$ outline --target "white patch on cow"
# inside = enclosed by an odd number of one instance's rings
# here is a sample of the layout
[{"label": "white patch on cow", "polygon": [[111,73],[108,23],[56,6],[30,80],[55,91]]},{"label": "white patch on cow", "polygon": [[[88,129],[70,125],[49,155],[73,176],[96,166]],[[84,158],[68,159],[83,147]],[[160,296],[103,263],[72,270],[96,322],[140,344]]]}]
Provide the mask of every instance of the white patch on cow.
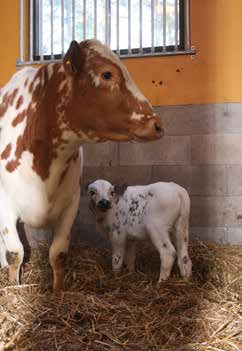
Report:
[{"label": "white patch on cow", "polygon": [[131,120],[135,120],[140,121],[143,117],[144,119],[144,115],[142,114],[138,114],[135,112],[133,112],[131,116]]},{"label": "white patch on cow", "polygon": [[89,72],[88,72],[91,77],[93,83],[95,87],[98,87],[100,84],[100,77],[95,74],[91,69]]},{"label": "white patch on cow", "polygon": [[[131,92],[134,97],[140,101],[144,102],[148,102],[148,101],[138,88],[130,76],[130,75],[127,69],[122,63],[118,57],[106,46],[97,40],[91,40],[90,43],[91,41],[90,49],[100,54],[101,56],[106,58],[119,66],[122,72],[125,79],[127,89]],[[90,51],[89,55],[90,57],[94,54]]]},{"label": "white patch on cow", "polygon": [[67,82],[68,81],[64,80],[60,83],[59,87],[58,92],[61,92],[63,89],[66,84],[67,86]]},{"label": "white patch on cow", "polygon": [[48,80],[50,80],[52,76],[54,71],[54,67],[55,63],[51,63],[47,66]]}]

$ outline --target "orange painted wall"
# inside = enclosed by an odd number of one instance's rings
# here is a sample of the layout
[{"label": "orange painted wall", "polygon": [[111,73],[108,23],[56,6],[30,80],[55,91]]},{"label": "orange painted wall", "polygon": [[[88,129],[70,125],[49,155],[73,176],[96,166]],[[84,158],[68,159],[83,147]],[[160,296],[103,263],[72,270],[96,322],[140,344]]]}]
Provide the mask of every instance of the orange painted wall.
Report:
[{"label": "orange painted wall", "polygon": [[[193,104],[242,101],[242,47],[241,43],[242,27],[242,0],[191,0],[191,41],[198,53],[193,61],[190,56],[162,57],[134,59],[124,60],[135,80],[145,94],[151,101],[155,105]],[[4,85],[15,70],[15,62],[19,55],[19,0],[0,1],[0,86]],[[156,83],[152,83],[154,79]]]}]

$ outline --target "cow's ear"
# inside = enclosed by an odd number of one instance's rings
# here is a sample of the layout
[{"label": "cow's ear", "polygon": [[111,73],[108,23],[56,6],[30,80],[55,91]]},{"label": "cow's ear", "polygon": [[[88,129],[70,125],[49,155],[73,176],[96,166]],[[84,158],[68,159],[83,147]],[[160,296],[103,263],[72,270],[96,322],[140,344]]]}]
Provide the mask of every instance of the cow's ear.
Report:
[{"label": "cow's ear", "polygon": [[122,196],[126,190],[128,186],[127,184],[116,184],[118,185],[114,185],[114,190],[115,194],[119,195],[117,196]]},{"label": "cow's ear", "polygon": [[92,181],[88,181],[85,186],[85,191],[88,192],[89,185],[93,182]]},{"label": "cow's ear", "polygon": [[72,41],[68,50],[65,56],[64,57],[63,62],[65,70],[68,74],[74,77],[76,77],[80,76],[80,75],[83,70],[84,62],[84,58],[81,52],[80,45],[79,45],[76,40]]}]

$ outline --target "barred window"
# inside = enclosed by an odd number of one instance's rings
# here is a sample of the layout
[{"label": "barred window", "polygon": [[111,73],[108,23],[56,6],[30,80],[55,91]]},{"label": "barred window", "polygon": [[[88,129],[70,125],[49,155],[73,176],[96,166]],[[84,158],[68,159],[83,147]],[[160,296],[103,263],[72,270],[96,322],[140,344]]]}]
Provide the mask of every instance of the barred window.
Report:
[{"label": "barred window", "polygon": [[[30,7],[29,12],[29,47],[26,51],[24,40],[24,32],[26,27],[25,8],[24,0],[21,0],[21,53],[20,62],[45,61],[59,59],[63,56],[72,40],[80,41],[87,39],[95,38],[106,44],[121,57],[131,57],[155,55],[166,55],[190,53],[189,18],[189,0],[183,0],[29,0]],[[23,55],[28,51],[28,59]]]}]

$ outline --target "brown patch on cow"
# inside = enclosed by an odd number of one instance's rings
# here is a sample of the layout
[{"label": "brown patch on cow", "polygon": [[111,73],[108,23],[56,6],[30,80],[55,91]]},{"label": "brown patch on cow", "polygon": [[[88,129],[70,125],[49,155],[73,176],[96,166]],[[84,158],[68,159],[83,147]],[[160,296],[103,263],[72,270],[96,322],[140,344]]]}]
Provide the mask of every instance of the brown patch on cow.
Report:
[{"label": "brown patch on cow", "polygon": [[6,170],[11,173],[16,169],[19,165],[20,164],[18,160],[13,160],[9,161],[6,165]]},{"label": "brown patch on cow", "polygon": [[29,89],[29,93],[32,93],[34,85],[34,81],[33,80],[30,84]]},{"label": "brown patch on cow", "polygon": [[14,89],[13,93],[11,94],[5,93],[2,99],[2,101],[0,105],[0,118],[4,116],[6,112],[10,105],[13,105],[13,103],[18,92],[18,89]]},{"label": "brown patch on cow", "polygon": [[20,262],[19,254],[17,252],[7,251],[6,252],[6,259],[9,265],[15,265],[17,266]]},{"label": "brown patch on cow", "polygon": [[9,157],[11,150],[12,147],[10,142],[5,148],[3,152],[1,154],[1,159],[7,159]]},{"label": "brown patch on cow", "polygon": [[12,122],[12,126],[14,127],[23,121],[26,116],[26,110],[24,110],[21,112],[16,116]]},{"label": "brown patch on cow", "polygon": [[9,99],[10,105],[12,105],[14,104],[15,97],[17,96],[18,91],[17,87],[16,90],[15,88],[13,92],[10,96],[10,101]]},{"label": "brown patch on cow", "polygon": [[18,99],[16,105],[16,109],[20,109],[19,108],[23,103],[24,100],[22,94]]},{"label": "brown patch on cow", "polygon": [[27,78],[24,83],[24,87],[26,87],[28,83],[28,80],[30,79]]}]

